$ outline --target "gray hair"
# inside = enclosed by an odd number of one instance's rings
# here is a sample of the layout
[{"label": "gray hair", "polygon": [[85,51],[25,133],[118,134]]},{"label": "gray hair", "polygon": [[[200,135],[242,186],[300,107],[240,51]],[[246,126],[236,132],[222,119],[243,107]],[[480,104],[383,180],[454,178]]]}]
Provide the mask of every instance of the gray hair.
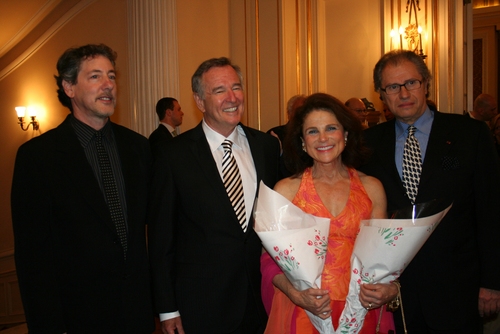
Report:
[{"label": "gray hair", "polygon": [[193,75],[191,80],[192,84],[192,89],[193,93],[197,94],[203,101],[204,97],[204,89],[202,81],[202,77],[204,73],[208,72],[211,68],[218,67],[231,66],[236,72],[240,80],[240,82],[243,86],[243,76],[240,67],[231,63],[230,59],[223,57],[218,58],[212,58],[203,62],[197,69]]}]

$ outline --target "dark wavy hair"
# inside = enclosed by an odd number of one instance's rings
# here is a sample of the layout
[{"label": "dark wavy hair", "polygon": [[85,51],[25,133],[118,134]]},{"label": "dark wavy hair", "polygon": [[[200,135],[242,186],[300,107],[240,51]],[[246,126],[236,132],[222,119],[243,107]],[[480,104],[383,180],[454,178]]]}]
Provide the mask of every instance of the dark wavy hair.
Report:
[{"label": "dark wavy hair", "polygon": [[196,94],[203,100],[204,98],[204,89],[202,79],[204,73],[208,72],[211,68],[218,67],[231,66],[236,72],[239,78],[241,84],[243,85],[243,76],[240,67],[231,63],[230,59],[223,57],[218,58],[212,58],[203,62],[197,69],[193,75],[191,80],[192,92]]},{"label": "dark wavy hair", "polygon": [[341,154],[341,158],[344,165],[348,167],[355,168],[362,164],[368,153],[368,149],[363,144],[363,128],[359,119],[338,99],[328,94],[322,93],[315,93],[306,98],[304,103],[296,112],[290,122],[283,146],[286,167],[293,173],[293,177],[297,177],[301,175],[307,167],[313,166],[314,161],[302,148],[303,127],[306,118],[311,112],[320,110],[332,113],[343,127],[348,133],[346,146],[344,150]]},{"label": "dark wavy hair", "polygon": [[95,44],[90,44],[79,47],[66,50],[57,62],[57,66],[58,76],[54,75],[58,87],[57,91],[59,100],[63,106],[68,107],[72,113],[73,111],[71,100],[66,94],[62,85],[63,81],[69,82],[73,85],[77,83],[77,79],[80,68],[83,61],[89,58],[93,58],[96,56],[103,56],[109,59],[113,66],[115,66],[115,62],[117,55],[115,51],[103,44],[93,45]]}]

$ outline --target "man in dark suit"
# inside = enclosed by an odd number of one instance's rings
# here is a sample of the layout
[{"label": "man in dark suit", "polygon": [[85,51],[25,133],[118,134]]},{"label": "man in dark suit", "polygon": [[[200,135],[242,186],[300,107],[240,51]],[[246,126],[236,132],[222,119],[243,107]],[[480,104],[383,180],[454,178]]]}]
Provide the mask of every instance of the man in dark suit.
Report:
[{"label": "man in dark suit", "polygon": [[[17,272],[29,333],[152,333],[154,326],[145,233],[151,153],[147,139],[128,129],[113,123],[108,119],[114,112],[116,101],[115,63],[116,53],[103,44],[84,46],[68,50],[59,58],[57,80],[59,100],[72,112],[58,127],[24,144],[19,148],[15,165],[11,198]],[[108,181],[113,182],[115,198],[110,196]],[[101,166],[102,156],[107,156],[107,167]]]},{"label": "man in dark suit", "polygon": [[292,174],[287,168],[285,164],[285,160],[286,158],[283,154],[283,145],[286,135],[287,131],[287,127],[295,112],[300,106],[302,106],[306,98],[306,95],[294,95],[288,100],[287,105],[287,110],[288,122],[284,125],[273,127],[266,132],[278,138],[280,142],[281,152],[279,167],[279,180],[291,176]]},{"label": "man in dark suit", "polygon": [[167,140],[171,139],[179,134],[178,128],[182,123],[184,113],[182,112],[181,107],[176,99],[169,97],[164,97],[157,102],[156,107],[156,112],[158,116],[160,123],[157,129],[156,129],[150,134],[149,139],[152,149],[160,141]]},{"label": "man in dark suit", "polygon": [[[396,118],[366,130],[366,140],[373,153],[368,163],[360,169],[369,175],[377,177],[383,184],[387,195],[388,212],[409,207],[414,203],[423,203],[435,199],[453,202],[453,206],[401,276],[401,290],[408,333],[482,333],[481,317],[500,312],[500,247],[497,239],[500,234],[500,165],[494,150],[490,135],[485,124],[456,114],[446,114],[429,110],[426,100],[431,75],[422,58],[410,51],[398,50],[384,55],[375,66],[374,73],[375,89]],[[416,128],[415,136],[419,144],[422,164],[415,201],[408,185],[406,189],[402,181],[405,144],[410,124]],[[395,316],[396,333],[403,333],[402,315],[398,312]]]},{"label": "man in dark suit", "polygon": [[[245,126],[240,123],[244,108],[244,97],[241,71],[226,58],[215,58],[203,62],[192,77],[192,88],[195,102],[203,114],[203,119],[198,126],[167,142],[161,143],[153,169],[153,180],[148,235],[153,283],[153,296],[156,310],[160,315],[164,332],[173,334],[175,330],[179,333],[262,333],[266,323],[266,315],[260,296],[260,258],[262,247],[259,239],[252,227],[252,209],[260,180],[272,188],[277,180],[279,152],[279,144],[276,138]],[[232,152],[237,164],[243,187],[244,210],[236,212],[232,204],[240,196],[229,196],[224,184],[226,160],[222,161],[227,152],[221,144],[227,140],[232,141]]]}]

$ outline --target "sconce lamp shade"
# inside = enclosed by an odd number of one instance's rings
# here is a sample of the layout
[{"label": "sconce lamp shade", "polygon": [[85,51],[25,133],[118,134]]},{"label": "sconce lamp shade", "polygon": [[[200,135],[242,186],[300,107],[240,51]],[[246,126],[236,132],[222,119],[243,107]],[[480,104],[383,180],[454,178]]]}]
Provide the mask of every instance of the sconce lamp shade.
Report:
[{"label": "sconce lamp shade", "polygon": [[25,116],[25,113],[27,108],[23,106],[19,106],[15,107],[15,108],[17,115],[17,117],[22,118],[26,117]]}]

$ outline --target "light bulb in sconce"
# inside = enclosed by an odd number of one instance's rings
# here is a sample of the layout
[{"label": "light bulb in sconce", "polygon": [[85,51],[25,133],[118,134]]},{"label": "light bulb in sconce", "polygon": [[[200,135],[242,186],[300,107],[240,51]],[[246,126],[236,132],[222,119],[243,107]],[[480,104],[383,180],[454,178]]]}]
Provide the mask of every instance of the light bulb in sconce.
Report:
[{"label": "light bulb in sconce", "polygon": [[27,109],[29,118],[30,117],[36,117],[37,115],[36,108],[32,107],[33,106],[28,106]]},{"label": "light bulb in sconce", "polygon": [[[15,108],[18,119],[18,123],[23,131],[27,131],[28,130],[30,125],[32,125],[32,129],[34,130],[38,130],[39,128],[39,124],[37,120],[36,122],[36,109],[33,107],[16,106]],[[26,115],[26,110],[28,111],[28,115],[31,119],[31,120],[26,127],[25,129],[24,124],[24,118]]]},{"label": "light bulb in sconce", "polygon": [[427,56],[423,53],[422,40],[422,34],[423,30],[421,26],[418,26],[419,45],[419,50],[418,55],[420,55],[424,60]]},{"label": "light bulb in sconce", "polygon": [[399,28],[400,44],[400,49],[403,49],[403,37],[404,29],[401,25]]}]

